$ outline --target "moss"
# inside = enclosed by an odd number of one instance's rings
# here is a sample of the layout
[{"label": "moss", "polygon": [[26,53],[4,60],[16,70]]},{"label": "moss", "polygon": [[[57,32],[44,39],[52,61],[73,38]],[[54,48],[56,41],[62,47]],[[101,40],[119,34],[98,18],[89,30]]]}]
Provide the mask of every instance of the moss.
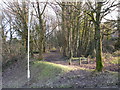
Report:
[{"label": "moss", "polygon": [[97,65],[96,66],[96,70],[99,72],[101,72],[103,68],[103,66],[102,59],[100,57],[99,60],[96,61]]}]

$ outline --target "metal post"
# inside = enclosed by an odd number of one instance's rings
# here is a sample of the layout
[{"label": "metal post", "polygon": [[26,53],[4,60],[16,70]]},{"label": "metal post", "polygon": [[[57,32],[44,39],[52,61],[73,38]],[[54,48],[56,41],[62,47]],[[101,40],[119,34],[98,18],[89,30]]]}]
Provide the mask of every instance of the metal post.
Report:
[{"label": "metal post", "polygon": [[29,46],[30,47],[29,43],[30,39],[30,4],[29,2],[28,13],[28,63],[27,61],[28,65],[27,68],[28,66],[27,73],[27,77],[29,82],[30,76],[30,69],[29,66],[30,68],[29,61],[30,61],[29,58],[29,50],[30,52],[29,48],[30,50]]}]

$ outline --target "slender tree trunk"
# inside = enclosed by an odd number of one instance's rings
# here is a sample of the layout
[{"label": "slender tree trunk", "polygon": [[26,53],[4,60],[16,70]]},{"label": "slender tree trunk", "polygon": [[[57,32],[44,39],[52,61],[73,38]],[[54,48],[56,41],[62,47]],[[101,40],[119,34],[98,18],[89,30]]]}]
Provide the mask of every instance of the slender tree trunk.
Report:
[{"label": "slender tree trunk", "polygon": [[63,56],[67,57],[65,56],[67,56],[66,53],[67,44],[66,40],[65,31],[66,33],[65,28],[65,9],[64,5],[65,3],[63,1],[62,12],[62,26],[63,38],[64,39],[63,42],[64,42],[63,45]]},{"label": "slender tree trunk", "polygon": [[44,37],[44,24],[40,10],[39,2],[37,2],[37,9],[38,13],[39,25],[40,34],[39,35],[39,55],[38,59],[41,60],[43,59],[43,54],[42,56],[43,51]]},{"label": "slender tree trunk", "polygon": [[[119,14],[120,16],[120,11],[119,11],[118,10],[118,14],[117,27],[118,35],[118,39],[115,45],[115,48],[118,50],[120,50],[120,18]],[[118,7],[119,9],[120,10],[120,5],[120,3]],[[119,2],[120,2],[120,1],[119,0]]]}]

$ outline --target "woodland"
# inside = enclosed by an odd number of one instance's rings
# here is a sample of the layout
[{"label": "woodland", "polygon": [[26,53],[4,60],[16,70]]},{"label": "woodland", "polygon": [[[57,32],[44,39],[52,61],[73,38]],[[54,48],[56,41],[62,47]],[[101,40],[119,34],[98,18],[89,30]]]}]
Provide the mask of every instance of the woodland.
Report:
[{"label": "woodland", "polygon": [[[115,0],[104,0],[100,1],[94,0],[78,1],[74,0],[67,1],[63,0],[62,1],[56,0],[53,1],[49,0],[45,1],[33,0],[10,0],[4,1],[0,4],[1,10],[1,26],[2,46],[2,84],[3,88],[118,88],[119,82],[120,48],[120,9],[119,11],[120,6],[120,2]],[[28,62],[28,58],[30,59],[29,64],[30,73],[30,77],[28,81],[27,76]]]}]

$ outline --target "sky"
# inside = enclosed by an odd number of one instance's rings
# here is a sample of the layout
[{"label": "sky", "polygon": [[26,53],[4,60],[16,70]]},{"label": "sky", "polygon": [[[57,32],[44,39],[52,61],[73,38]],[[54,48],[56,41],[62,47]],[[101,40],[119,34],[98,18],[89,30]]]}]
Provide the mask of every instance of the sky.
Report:
[{"label": "sky", "polygon": [[[107,19],[117,19],[118,12],[116,10],[106,16]],[[1,12],[1,8],[4,7],[3,1],[5,0],[0,0],[0,10]],[[43,2],[48,1],[53,2],[55,0],[38,0],[39,1]],[[76,1],[74,0],[63,0],[66,1]],[[37,0],[32,0],[31,0],[29,1],[33,1],[33,2]],[[22,0],[17,0],[20,1],[24,1]],[[85,1],[87,0],[83,0],[81,1]],[[15,0],[12,0],[13,2]],[[6,1],[11,1],[9,0]],[[60,0],[56,0],[58,1]],[[79,1],[81,0],[77,0]],[[99,1],[100,1],[101,0],[99,0]],[[117,1],[118,0],[116,0],[116,1]],[[1,13],[0,12],[0,14],[1,14]],[[103,19],[103,21],[104,21],[104,20]]]},{"label": "sky", "polygon": [[[116,20],[117,19],[118,13],[117,10],[112,11],[110,14],[107,15],[105,18],[107,19],[113,19],[113,20]],[[0,0],[0,11],[1,11],[2,7],[4,7],[3,0]],[[48,13],[51,13],[51,15],[56,16],[54,14],[55,14],[54,11],[51,9],[46,11],[48,11]],[[44,2],[47,1],[47,0],[38,0],[43,2],[44,1]],[[105,22],[106,20],[104,19],[102,20],[102,22]],[[51,2],[55,0],[48,0],[49,1]],[[36,0],[30,0],[30,1],[36,1]],[[7,1],[11,1],[11,0],[7,0]],[[68,1],[68,0],[64,0],[64,1]],[[1,12],[0,12],[0,15],[1,15]],[[72,2],[73,0],[71,0]],[[53,12],[52,14],[51,12]],[[22,0],[19,1],[22,1]],[[9,34],[8,37],[9,37]],[[69,0],[70,1],[70,0]],[[75,1],[75,0],[74,0]],[[85,1],[85,0],[84,0]]]}]

